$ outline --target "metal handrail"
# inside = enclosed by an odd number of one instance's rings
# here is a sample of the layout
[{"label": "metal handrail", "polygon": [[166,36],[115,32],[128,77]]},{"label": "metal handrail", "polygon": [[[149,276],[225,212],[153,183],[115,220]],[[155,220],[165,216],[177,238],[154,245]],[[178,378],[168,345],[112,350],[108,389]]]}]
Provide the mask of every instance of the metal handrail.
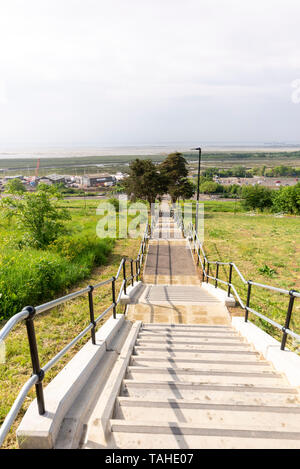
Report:
[{"label": "metal handrail", "polygon": [[[252,281],[253,280],[246,280],[245,278],[238,268],[235,263],[231,262],[211,261],[207,257],[202,244],[200,240],[193,224],[191,223],[186,227],[183,222],[181,210],[179,209],[174,214],[174,218],[183,232],[184,236],[193,242],[195,252],[197,253],[197,259],[199,264],[201,264],[203,282],[210,279],[215,281],[215,285],[216,289],[219,282],[226,285],[228,288],[227,293],[229,298],[231,290],[232,290],[239,304],[245,311],[245,322],[247,322],[249,312],[264,320],[281,331],[283,334],[281,344],[281,350],[285,350],[287,336],[289,335],[296,339],[300,340],[300,335],[290,330],[290,324],[293,308],[295,298],[300,298],[300,292],[293,290],[288,290]],[[255,286],[290,296],[284,327],[275,321],[250,307],[251,287]],[[233,270],[235,270],[243,284],[248,286],[247,297],[246,305],[242,300],[236,288],[232,282],[232,278]],[[219,278],[216,272],[216,276],[209,275],[209,266],[213,264],[217,266],[217,273],[219,265],[223,265],[230,266],[229,276],[229,280],[225,281]],[[203,262],[201,258],[201,252],[203,257]]]},{"label": "metal handrail", "polygon": [[[139,254],[136,259],[130,259],[123,257],[120,263],[116,276],[100,282],[92,286],[91,285],[77,291],[35,307],[29,306],[24,308],[21,312],[14,315],[6,324],[0,332],[0,343],[4,341],[14,327],[19,323],[25,319],[33,369],[33,373],[23,386],[6,417],[0,429],[0,446],[1,446],[18,414],[26,397],[33,386],[36,385],[37,402],[40,414],[45,414],[45,409],[42,382],[46,373],[81,339],[91,330],[91,335],[92,343],[95,344],[95,329],[98,322],[113,308],[113,317],[116,318],[116,307],[120,302],[122,294],[126,292],[126,285],[129,280],[133,283],[135,277],[137,282],[141,272],[144,256],[143,256],[149,236],[150,227],[148,223],[147,225],[140,246]],[[82,331],[68,344],[42,367],[40,367],[34,327],[34,319],[36,315],[49,310],[68,301],[84,294],[88,293],[90,316],[90,324]],[[93,290],[108,284],[112,284],[112,304],[96,318],[94,317]],[[115,283],[121,273],[123,267],[123,279],[117,299],[116,300]],[[124,267],[128,261],[131,263],[131,275],[127,277]],[[133,263],[137,264],[135,276],[133,273]]]}]

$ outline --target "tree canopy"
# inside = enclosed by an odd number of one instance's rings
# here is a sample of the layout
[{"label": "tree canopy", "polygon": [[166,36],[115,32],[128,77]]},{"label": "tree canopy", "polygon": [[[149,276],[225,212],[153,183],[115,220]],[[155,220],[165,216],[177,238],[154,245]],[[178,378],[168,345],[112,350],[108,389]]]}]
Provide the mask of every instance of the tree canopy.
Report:
[{"label": "tree canopy", "polygon": [[15,216],[18,224],[24,232],[24,241],[38,248],[44,248],[57,239],[64,230],[63,220],[71,219],[69,214],[65,209],[58,207],[58,201],[63,196],[58,192],[54,186],[48,186],[44,184],[40,184],[35,192],[31,193],[27,192],[22,195],[20,192],[15,192],[14,196],[9,196],[1,198],[1,206],[8,217]]},{"label": "tree canopy", "polygon": [[129,165],[129,176],[124,181],[124,187],[127,194],[129,196],[133,199],[140,198],[148,201],[149,204],[154,203],[158,195],[163,195],[166,191],[166,181],[165,176],[161,174],[156,165],[150,159],[144,160],[136,159]]},{"label": "tree canopy", "polygon": [[160,164],[159,168],[161,173],[164,177],[166,182],[166,190],[171,196],[173,204],[180,197],[185,194],[185,190],[189,187],[189,192],[191,192],[191,184],[189,184],[185,178],[188,176],[188,164],[186,160],[180,152],[176,152],[168,155],[166,159]]}]

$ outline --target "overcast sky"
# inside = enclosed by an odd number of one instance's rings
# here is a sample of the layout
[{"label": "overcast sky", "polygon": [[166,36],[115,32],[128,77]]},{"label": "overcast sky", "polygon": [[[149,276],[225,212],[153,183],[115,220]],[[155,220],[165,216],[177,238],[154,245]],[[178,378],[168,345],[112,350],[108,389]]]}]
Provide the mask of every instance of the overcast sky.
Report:
[{"label": "overcast sky", "polygon": [[2,149],[6,144],[57,145],[157,144],[167,142],[209,141],[218,142],[300,142],[300,104],[292,96],[300,86],[293,82],[300,78],[300,0],[0,0],[0,144]]}]

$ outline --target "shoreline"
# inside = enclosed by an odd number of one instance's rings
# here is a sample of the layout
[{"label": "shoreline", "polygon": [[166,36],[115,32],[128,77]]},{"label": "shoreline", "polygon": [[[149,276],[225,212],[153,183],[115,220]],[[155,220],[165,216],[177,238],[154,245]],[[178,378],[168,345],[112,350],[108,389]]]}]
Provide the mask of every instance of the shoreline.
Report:
[{"label": "shoreline", "polygon": [[[147,156],[164,156],[170,153],[177,151],[184,153],[191,153],[191,146],[183,146],[175,145],[165,146],[117,147],[102,148],[92,147],[84,147],[79,149],[71,148],[37,148],[17,150],[0,150],[0,160],[15,159],[54,158],[52,159],[71,158],[85,158],[108,157],[118,157]],[[282,146],[273,145],[255,145],[251,146],[235,145],[222,146],[212,145],[203,145],[202,154],[211,153],[247,153],[251,152],[260,153],[280,153],[285,152],[290,153],[300,151],[300,144],[292,146],[287,144]]]}]

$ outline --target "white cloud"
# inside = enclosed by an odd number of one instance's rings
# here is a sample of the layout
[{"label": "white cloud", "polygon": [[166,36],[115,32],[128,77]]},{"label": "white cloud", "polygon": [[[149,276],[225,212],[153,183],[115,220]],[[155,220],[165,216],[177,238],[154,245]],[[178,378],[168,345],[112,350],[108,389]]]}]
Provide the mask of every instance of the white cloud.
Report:
[{"label": "white cloud", "polygon": [[[181,139],[218,139],[226,133],[228,140],[270,139],[273,135],[275,140],[297,140],[298,134],[293,124],[287,128],[286,122],[299,119],[300,107],[292,106],[290,83],[300,76],[300,30],[298,24],[300,5],[298,0],[184,0],[42,0],[11,0],[0,5],[0,78],[8,90],[0,98],[3,104],[9,94],[9,106],[0,106],[0,142],[26,142],[49,143],[85,141],[90,142],[109,142],[171,140],[178,140],[176,133],[180,129]],[[250,129],[247,107],[260,116],[262,127],[256,133]],[[193,112],[196,105],[206,112]],[[158,117],[164,115],[163,125]],[[274,109],[281,114],[274,117]],[[226,119],[226,123],[220,121],[219,116]]]}]

